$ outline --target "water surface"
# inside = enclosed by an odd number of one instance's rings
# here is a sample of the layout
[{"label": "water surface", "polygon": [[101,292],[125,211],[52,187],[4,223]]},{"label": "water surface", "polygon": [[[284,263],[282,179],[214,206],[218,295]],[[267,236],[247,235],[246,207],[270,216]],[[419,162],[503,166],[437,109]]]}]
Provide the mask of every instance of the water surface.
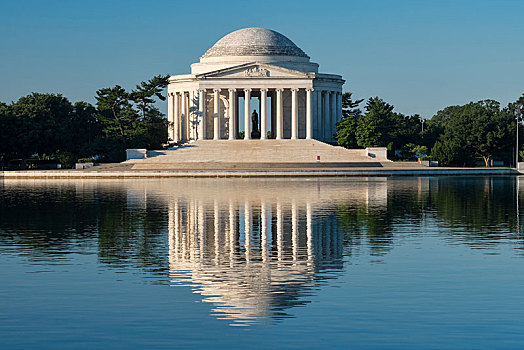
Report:
[{"label": "water surface", "polygon": [[519,211],[519,179],[512,177],[428,177],[420,178],[289,179],[34,180],[5,180],[0,183],[0,343],[1,348],[142,348],[233,347],[314,348],[330,346],[361,348],[522,348],[524,344],[524,260]]}]

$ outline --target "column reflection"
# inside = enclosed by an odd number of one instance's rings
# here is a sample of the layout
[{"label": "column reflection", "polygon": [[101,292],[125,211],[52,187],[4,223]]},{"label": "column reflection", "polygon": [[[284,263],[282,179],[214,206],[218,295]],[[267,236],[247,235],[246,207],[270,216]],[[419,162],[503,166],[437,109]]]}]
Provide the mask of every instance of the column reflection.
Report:
[{"label": "column reflection", "polygon": [[[337,230],[321,229],[316,223],[319,219],[315,206],[310,203],[299,204],[294,200],[286,201],[279,199],[270,204],[267,199],[222,202],[217,200],[209,201],[202,199],[178,199],[169,205],[169,255],[171,282],[176,285],[188,285],[203,296],[203,300],[214,304],[213,312],[218,317],[229,319],[235,324],[246,324],[289,317],[285,310],[292,307],[308,303],[306,296],[311,294],[319,280],[318,274],[324,267],[332,271],[342,268],[342,245],[337,243],[342,241],[342,236]],[[336,220],[335,214],[323,211],[322,218]],[[213,224],[206,227],[207,218]],[[321,278],[330,278],[326,274]]]}]

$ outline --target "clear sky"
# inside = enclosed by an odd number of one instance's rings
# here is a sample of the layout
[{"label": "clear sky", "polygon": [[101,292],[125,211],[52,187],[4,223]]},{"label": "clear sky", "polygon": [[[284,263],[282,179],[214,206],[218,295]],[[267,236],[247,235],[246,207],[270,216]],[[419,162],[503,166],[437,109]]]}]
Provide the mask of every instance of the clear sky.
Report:
[{"label": "clear sky", "polygon": [[346,80],[344,91],[352,91],[357,98],[378,96],[393,104],[399,112],[430,117],[445,106],[492,98],[506,104],[517,99],[524,91],[524,1],[457,0],[453,1],[319,1],[250,0],[246,1],[176,1],[87,0],[83,1],[18,1],[0,0],[0,101],[10,102],[32,92],[59,92],[73,101],[82,100],[93,102],[96,89],[119,84],[128,88],[157,74],[189,74],[189,66],[220,38],[230,32],[245,27],[264,27],[278,31],[290,38],[320,65],[320,72],[341,74]]}]

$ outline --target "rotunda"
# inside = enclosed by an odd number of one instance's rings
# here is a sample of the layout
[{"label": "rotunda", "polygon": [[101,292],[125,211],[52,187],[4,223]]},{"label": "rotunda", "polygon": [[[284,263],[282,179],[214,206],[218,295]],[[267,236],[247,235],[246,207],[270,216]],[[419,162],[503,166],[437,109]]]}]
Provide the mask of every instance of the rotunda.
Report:
[{"label": "rotunda", "polygon": [[219,40],[201,56],[199,62],[191,65],[191,74],[175,75],[169,78],[168,99],[169,138],[171,142],[178,143],[194,140],[277,139],[315,139],[326,142],[332,142],[336,124],[342,118],[342,103],[341,98],[344,81],[340,75],[318,73],[318,63],[311,62],[309,56],[289,39],[276,31],[262,28],[246,28],[232,32]]}]

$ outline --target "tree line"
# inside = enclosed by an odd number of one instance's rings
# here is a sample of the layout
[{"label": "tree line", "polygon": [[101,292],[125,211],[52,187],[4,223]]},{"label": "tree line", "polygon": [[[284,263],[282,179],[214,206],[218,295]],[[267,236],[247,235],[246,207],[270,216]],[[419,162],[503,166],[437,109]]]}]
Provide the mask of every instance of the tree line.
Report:
[{"label": "tree line", "polygon": [[118,85],[96,91],[96,106],[82,101],[73,103],[60,94],[33,93],[9,104],[0,102],[0,166],[7,167],[10,161],[17,160],[24,162],[28,159],[45,160],[54,160],[66,167],[72,167],[78,160],[94,158],[100,162],[117,162],[125,160],[125,148],[138,148],[159,149],[167,140],[167,120],[157,107],[155,102],[165,100],[164,92],[168,82],[168,76],[159,75],[137,85],[134,90],[128,91]]},{"label": "tree line", "polygon": [[[503,107],[496,100],[485,100],[457,106],[450,106],[438,111],[431,119],[425,119],[418,115],[404,115],[393,110],[394,106],[377,97],[368,98],[363,111],[359,107],[364,100],[353,100],[352,93],[347,92],[342,95],[343,118],[338,122],[335,138],[339,145],[348,148],[387,147],[390,159],[413,159],[425,156],[429,159],[438,161],[440,165],[457,166],[474,166],[478,160],[482,160],[487,167],[493,159],[504,161],[505,165],[514,164],[516,137],[516,117],[519,121],[519,132],[524,140],[523,128],[521,124],[524,110],[524,93],[518,100]],[[524,147],[519,151],[524,158]]]},{"label": "tree line", "polygon": [[[118,85],[96,91],[96,105],[81,101],[73,103],[59,94],[33,93],[9,104],[0,102],[0,167],[6,167],[14,160],[24,163],[28,159],[53,160],[69,168],[79,161],[94,159],[99,162],[119,162],[125,159],[125,148],[160,149],[167,141],[167,120],[157,107],[156,102],[165,100],[165,89],[168,83],[168,76],[158,75],[139,84],[133,90],[127,91]],[[485,100],[458,106],[449,106],[438,112],[429,120],[417,115],[405,115],[395,111],[394,106],[377,97],[368,98],[362,111],[360,107],[364,100],[354,100],[351,92],[342,95],[343,118],[337,123],[335,138],[339,145],[348,148],[387,147],[390,160],[411,160],[423,157],[438,161],[441,165],[472,166],[480,159],[487,165],[494,159],[503,161],[508,165],[514,163],[515,156],[516,118],[521,122],[524,109],[524,93],[518,100],[503,107],[495,100]],[[524,158],[524,147],[520,153]],[[519,132],[524,136],[519,125]]]}]

